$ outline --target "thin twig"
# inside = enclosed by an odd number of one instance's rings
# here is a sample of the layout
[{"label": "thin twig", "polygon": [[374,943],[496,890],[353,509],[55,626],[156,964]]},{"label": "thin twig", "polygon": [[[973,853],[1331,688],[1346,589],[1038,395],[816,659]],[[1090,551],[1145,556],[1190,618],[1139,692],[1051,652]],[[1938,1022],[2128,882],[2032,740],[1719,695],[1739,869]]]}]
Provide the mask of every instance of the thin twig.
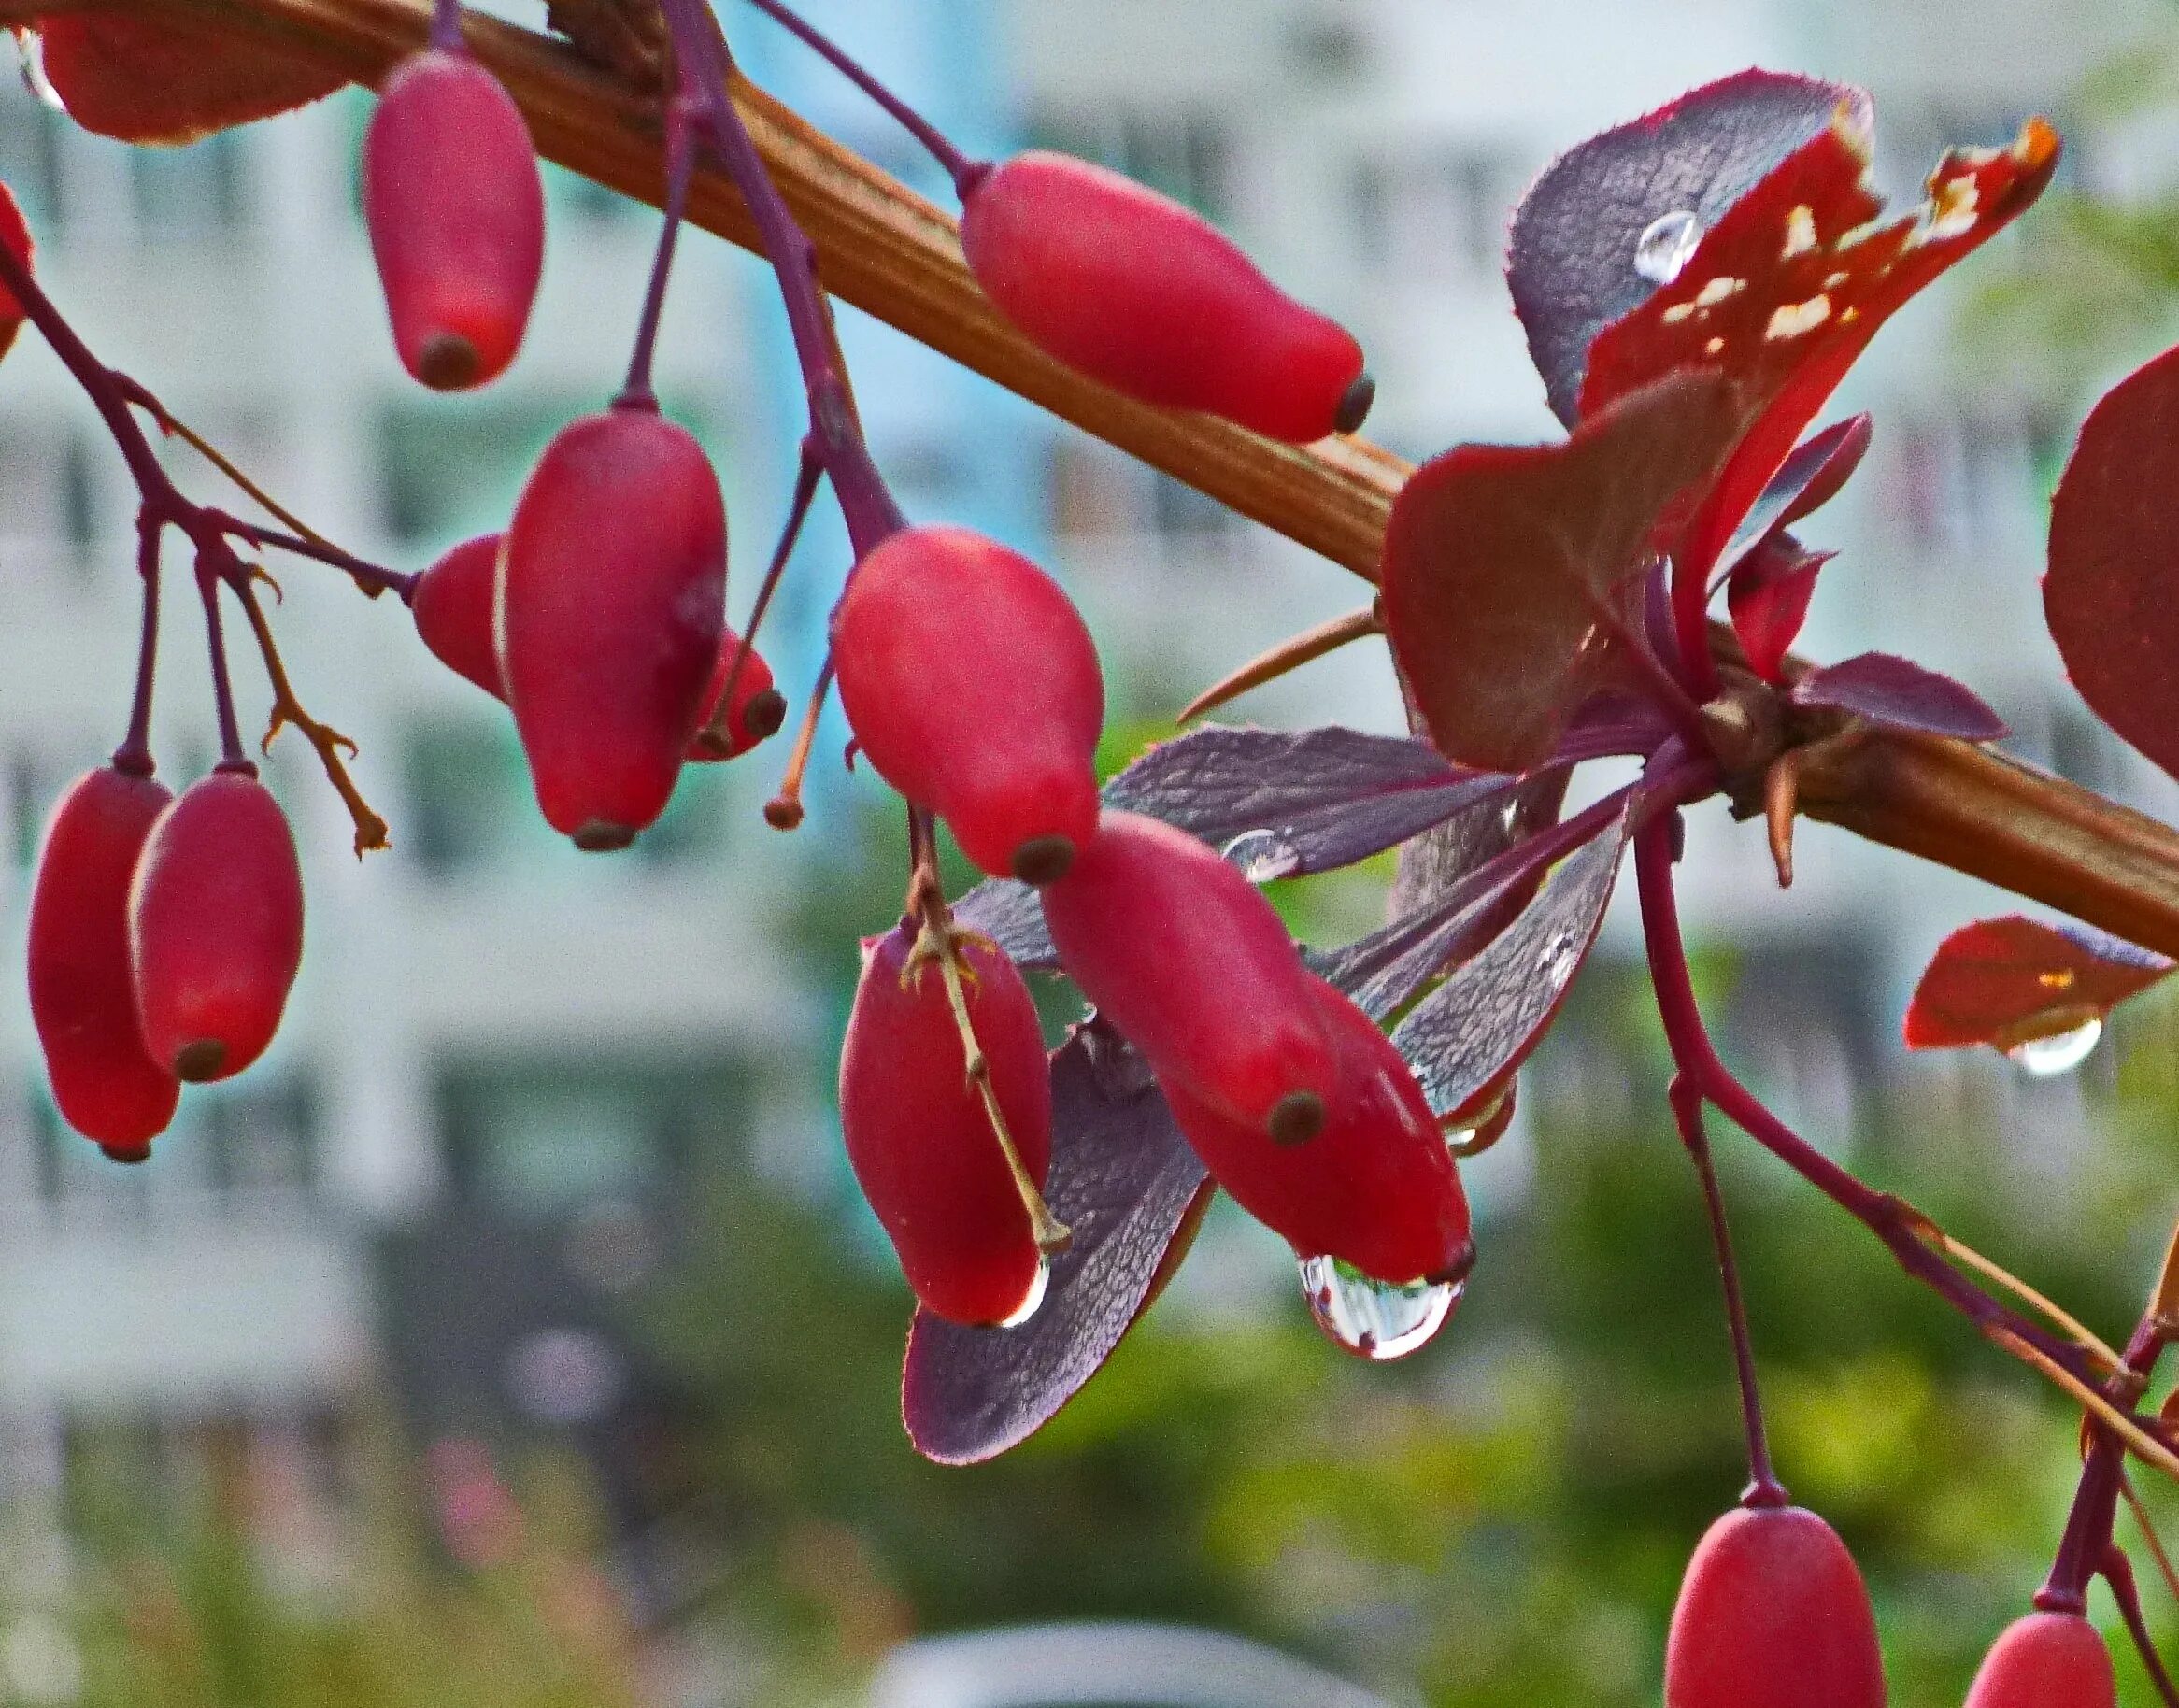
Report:
[{"label": "thin twig", "polygon": [[1385,633],[1376,605],[1373,605],[1334,618],[1275,645],[1203,690],[1175,715],[1175,722],[1185,723],[1228,702],[1357,640]]},{"label": "thin twig", "polygon": [[2130,1564],[2123,1550],[2115,1543],[2108,1546],[2100,1566],[2146,1672],[2167,1708],[2179,1708],[2179,1691],[2157,1650],[2143,1616]]},{"label": "thin twig", "polygon": [[813,748],[822,708],[834,674],[829,651],[805,706],[805,711],[777,791],[762,809],[765,819],[775,830],[791,831],[800,826],[805,815],[801,795],[804,777]]}]

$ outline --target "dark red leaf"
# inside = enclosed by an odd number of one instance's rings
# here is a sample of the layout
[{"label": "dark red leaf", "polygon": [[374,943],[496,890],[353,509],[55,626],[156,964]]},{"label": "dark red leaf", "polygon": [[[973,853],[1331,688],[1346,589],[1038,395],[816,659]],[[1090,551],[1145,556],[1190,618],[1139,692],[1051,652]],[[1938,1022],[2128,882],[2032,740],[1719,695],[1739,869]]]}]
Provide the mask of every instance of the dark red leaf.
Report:
[{"label": "dark red leaf", "polygon": [[1562,422],[1573,426],[1590,346],[1602,329],[1638,306],[1659,284],[1636,264],[1639,240],[1659,220],[1683,213],[1706,230],[1792,153],[1825,130],[1843,103],[1865,116],[1869,98],[1858,89],[1751,69],[1692,91],[1662,108],[1583,142],[1557,160],[1535,182],[1514,215],[1507,280],[1551,406]]},{"label": "dark red leaf", "polygon": [[2088,417],[2055,495],[2049,543],[2049,570],[2043,588],[2045,619],[2072,683],[2098,716],[2165,771],[2179,775],[2179,511],[2172,491],[2179,467],[2179,349],[2152,360],[2108,392]]},{"label": "dark red leaf", "polygon": [[[34,247],[27,225],[13,195],[5,182],[0,182],[0,240],[26,268],[33,263]],[[24,322],[21,306],[11,294],[0,288],[0,357],[7,353]]]},{"label": "dark red leaf", "polygon": [[314,63],[238,39],[215,25],[178,16],[142,17],[66,11],[40,21],[42,69],[72,118],[89,131],[133,143],[182,144],[220,130],[273,116],[323,98],[347,84],[349,78]]},{"label": "dark red leaf", "polygon": [[1873,435],[1873,420],[1866,412],[1836,423],[1810,436],[1795,448],[1740,522],[1718,562],[1717,574],[1728,572],[1787,527],[1828,503],[1840,491],[1865,456]]},{"label": "dark red leaf", "polygon": [[1969,924],[1945,939],[1923,974],[1907,1010],[1903,1035],[1909,1047],[1922,1049],[1987,1044],[2006,1051],[2101,1020],[2117,1003],[2156,984],[2171,972],[2173,962],[2128,944],[2074,928],[2053,928],[2019,915]]},{"label": "dark red leaf", "polygon": [[1414,1068],[1434,1111],[1453,1122],[1469,1114],[1484,1114],[1547,1029],[1592,946],[1613,890],[1629,833],[1624,812],[1606,830],[1559,864],[1513,923],[1418,1003],[1393,1032],[1392,1040]]},{"label": "dark red leaf", "polygon": [[1834,553],[1805,551],[1791,535],[1780,533],[1765,542],[1735,567],[1728,582],[1728,606],[1732,627],[1752,669],[1769,682],[1783,683],[1781,664],[1804,623],[1819,573]]},{"label": "dark red leaf", "polygon": [[909,1334],[903,1383],[903,1416],[917,1450],[939,1463],[964,1464],[985,1460],[1020,1443],[1052,1417],[1100,1367],[1161,1286],[1209,1191],[1203,1167],[1181,1137],[1140,1056],[1094,1022],[1079,1029],[1052,1058],[1053,1149],[1047,1200],[1074,1233],[1070,1248],[1053,1258],[1044,1303],[1026,1322],[1011,1329],[961,1328],[919,1310]]},{"label": "dark red leaf", "polygon": [[1924,205],[1887,224],[1867,176],[1872,146],[1868,109],[1848,107],[1734,205],[1703,237],[1677,277],[1601,334],[1591,348],[1580,402],[1585,416],[1673,371],[1715,363],[1733,379],[1756,421],[1684,537],[1674,560],[1682,588],[1702,589],[1729,539],[1806,426],[1884,320],[1930,281],[2001,229],[2035,199],[2056,168],[2059,138],[2042,120],[2030,120],[2010,149],[1954,150],[1931,173]]},{"label": "dark red leaf", "polygon": [[1503,772],[1522,772],[1546,761],[1573,712],[1595,686],[1612,638],[1606,619],[1625,620],[1624,585],[1647,562],[1653,536],[1673,502],[1689,489],[1705,489],[1742,425],[1729,389],[1715,373],[1674,376],[1582,423],[1564,444],[1527,447],[1463,446],[1424,464],[1394,502],[1386,541],[1381,585],[1386,628],[1394,653],[1435,745],[1454,761]]},{"label": "dark red leaf", "polygon": [[1974,742],[1997,741],[2011,733],[2005,723],[1981,698],[1957,680],[1896,656],[1872,651],[1812,672],[1796,682],[1788,696],[1797,705],[1843,711],[1887,727]]}]

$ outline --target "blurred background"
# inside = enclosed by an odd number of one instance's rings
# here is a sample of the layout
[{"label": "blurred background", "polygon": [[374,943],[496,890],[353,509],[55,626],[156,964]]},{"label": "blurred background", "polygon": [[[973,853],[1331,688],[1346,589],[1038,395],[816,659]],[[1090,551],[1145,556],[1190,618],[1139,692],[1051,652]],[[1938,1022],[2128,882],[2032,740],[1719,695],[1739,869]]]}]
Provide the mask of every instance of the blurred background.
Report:
[{"label": "blurred background", "polygon": [[[276,622],[306,703],[362,743],[357,770],[395,846],[359,866],[341,808],[292,736],[267,771],[299,826],[310,885],[309,952],[281,1040],[238,1086],[195,1089],[150,1167],[117,1169],[56,1123],[18,976],[0,981],[0,1703],[970,1708],[1052,1702],[1654,1703],[1666,1615],[1685,1555],[1743,1478],[1725,1342],[1698,1198],[1663,1114],[1664,1054],[1622,918],[1528,1074],[1516,1133],[1473,1172],[1482,1259],[1461,1312],[1432,1345],[1395,1367],[1357,1364],[1314,1333],[1281,1243],[1221,1206],[1175,1287],[1071,1410],[1003,1462],[962,1472],[920,1463],[899,1430],[896,1379],[908,1300],[841,1157],[830,1086],[861,934],[890,922],[904,870],[896,810],[828,725],[798,834],[762,826],[784,743],[687,776],[665,821],[619,859],[579,857],[538,820],[505,712],[426,656],[401,609],[297,562]],[[1198,206],[1364,339],[1382,387],[1372,432],[1403,454],[1551,432],[1500,276],[1509,207],[1557,149],[1751,63],[1871,86],[1885,187],[1908,196],[1945,144],[2003,142],[2034,111],[2069,136],[2059,182],[2039,209],[1886,330],[1835,406],[1877,413],[1870,463],[1808,534],[1839,550],[1804,644],[1820,658],[1880,645],[1963,676],[2012,720],[2015,752],[2171,818],[2179,790],[2106,734],[2064,685],[2036,597],[2046,500],[2080,417],[2101,390],[2179,333],[2179,10],[2152,0],[813,0],[807,9],[975,150],[1042,143],[1104,159]],[[474,399],[424,395],[396,367],[355,206],[363,93],[180,150],[136,151],[80,134],[10,76],[0,93],[0,165],[43,245],[42,278],[91,340],[331,537],[407,568],[502,522],[538,448],[619,380],[658,220],[548,168],[553,221],[542,305],[513,374]],[[1795,890],[1777,893],[1758,834],[1707,807],[1692,824],[1690,890],[1708,1001],[1734,1061],[1807,1134],[2121,1336],[2178,1211],[2179,1010],[2151,997],[2075,1073],[2037,1080],[1993,1054],[1907,1060],[1895,1040],[1912,978],[1944,933],[2005,898],[1809,826]],[[1981,1648],[2042,1579],[2072,1487],[2076,1415],[1934,1307],[1860,1231],[1721,1132],[1783,1475],[1845,1531],[1872,1579],[1901,1708],[1957,1702]],[[1119,765],[1198,688],[1275,638],[1360,603],[1358,583],[849,312],[844,329],[876,451],[911,515],[983,526],[1055,568],[1102,640]],[[135,633],[131,492],[90,411],[32,336],[0,383],[0,930],[18,966],[29,861],[52,799],[121,736]],[[784,506],[802,406],[767,274],[706,237],[686,247],[665,322],[660,390],[717,455],[735,527],[737,619]],[[725,0],[730,35],[757,80],[934,197],[945,188],[902,135],[758,15]],[[1235,717],[1399,728],[1383,654],[1359,647],[1238,705]],[[811,531],[765,647],[791,699],[808,686],[847,548],[829,520]],[[201,771],[213,747],[197,636],[178,606],[160,686],[158,751],[170,776]],[[1298,931],[1329,944],[1374,922],[1389,865],[1282,887]],[[1286,1672],[1206,1632],[1271,1644],[1317,1672]],[[1100,1647],[1099,1620],[1175,1627]]]}]

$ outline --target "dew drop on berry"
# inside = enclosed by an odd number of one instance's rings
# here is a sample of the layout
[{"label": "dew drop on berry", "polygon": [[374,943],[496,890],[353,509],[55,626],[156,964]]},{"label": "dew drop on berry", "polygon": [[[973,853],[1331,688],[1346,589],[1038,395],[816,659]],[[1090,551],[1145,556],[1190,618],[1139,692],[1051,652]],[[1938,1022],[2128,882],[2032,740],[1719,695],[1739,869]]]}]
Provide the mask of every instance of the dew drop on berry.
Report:
[{"label": "dew drop on berry", "polygon": [[1026,1323],[1037,1314],[1047,1296],[1050,1276],[1048,1260],[1040,1256],[1028,1291],[1020,1303],[1012,1314],[995,1325],[1002,1330],[1016,1328]]},{"label": "dew drop on berry", "polygon": [[17,33],[16,40],[21,81],[28,92],[46,107],[64,115],[68,112],[65,102],[45,70],[43,38],[36,31],[28,29]]},{"label": "dew drop on berry", "polygon": [[1677,209],[1660,216],[1645,227],[1637,240],[1634,260],[1634,270],[1645,278],[1662,286],[1674,280],[1691,259],[1703,235],[1702,228],[1694,212]]},{"label": "dew drop on berry", "polygon": [[1299,1260],[1299,1274],[1315,1322],[1325,1334],[1348,1352],[1374,1361],[1389,1361],[1412,1354],[1429,1343],[1449,1319],[1464,1290],[1465,1281],[1394,1284],[1379,1281],[1338,1259],[1321,1256]]},{"label": "dew drop on berry", "polygon": [[2091,1055],[2103,1034],[2103,1020],[2093,1016],[2075,1028],[2015,1044],[2005,1052],[2010,1060],[2035,1077],[2051,1077],[2075,1070]]},{"label": "dew drop on berry", "polygon": [[1221,851],[1223,858],[1253,884],[1262,884],[1294,875],[1303,862],[1302,853],[1275,832],[1261,829],[1246,832],[1227,844]]}]

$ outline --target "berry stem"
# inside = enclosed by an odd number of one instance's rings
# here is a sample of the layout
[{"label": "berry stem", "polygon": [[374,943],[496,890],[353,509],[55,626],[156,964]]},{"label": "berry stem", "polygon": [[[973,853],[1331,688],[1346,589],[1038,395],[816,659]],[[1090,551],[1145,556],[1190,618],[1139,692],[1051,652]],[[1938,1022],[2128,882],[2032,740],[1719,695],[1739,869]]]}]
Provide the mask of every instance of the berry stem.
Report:
[{"label": "berry stem", "polygon": [[2156,1648],[2144,1618],[2129,1560],[2120,1547],[2111,1543],[2101,1560],[2099,1570],[2108,1585],[2144,1668],[2167,1708],[2179,1708],[2179,1692]]},{"label": "berry stem", "polygon": [[749,0],[752,5],[799,38],[852,82],[915,138],[954,182],[957,194],[965,200],[978,179],[990,170],[989,163],[971,160],[938,129],[840,46],[779,0]]},{"label": "berry stem", "polygon": [[115,768],[130,775],[148,776],[153,775],[155,764],[149,742],[156,668],[159,621],[159,588],[161,574],[161,524],[146,517],[138,517],[138,562],[142,606],[138,657],[131,711],[124,740],[111,757]]},{"label": "berry stem", "polygon": [[2129,1443],[2160,1464],[2173,1459],[2139,1418],[2108,1404],[2093,1387],[2100,1369],[2087,1350],[2054,1336],[1986,1294],[1930,1247],[1920,1231],[1929,1221],[1901,1199],[1872,1188],[1795,1134],[1738,1081],[1718,1057],[1696,1002],[1676,906],[1673,874],[1673,814],[1644,826],[1635,836],[1635,863],[1645,947],[1659,1011],[1676,1070],[1702,1098],[1862,1224],[1890,1250],[1902,1268],[1970,1319],[1984,1336],[2098,1406],[2100,1415],[2127,1426]]},{"label": "berry stem", "polygon": [[388,569],[351,555],[312,534],[292,534],[214,511],[210,513],[222,533],[255,545],[328,564],[346,573],[367,596],[375,597],[387,591],[392,591],[406,603],[411,602],[420,576]]},{"label": "berry stem", "polygon": [[692,113],[739,190],[776,276],[808,398],[811,437],[819,449],[859,560],[904,526],[904,519],[871,459],[860,427],[829,307],[816,273],[814,246],[783,200],[733,101],[729,84],[737,75],[730,50],[705,0],[661,0],[676,54],[691,82]]},{"label": "berry stem", "polygon": [[464,51],[465,46],[461,26],[461,0],[434,0],[429,44],[434,50]]},{"label": "berry stem", "polygon": [[658,334],[678,236],[684,218],[694,164],[691,115],[694,96],[685,61],[678,67],[676,91],[666,102],[663,119],[665,192],[662,204],[663,220],[624,387],[614,406],[656,412],[658,405],[652,383],[652,368]]},{"label": "berry stem", "polygon": [[2179,1601],[2179,1573],[2163,1544],[2148,1510],[2133,1485],[2132,1479],[2122,1469],[2119,1479],[2119,1489],[2168,1591],[2175,1601]]},{"label": "berry stem", "polygon": [[1780,1507],[1789,1504],[1790,1496],[1776,1475],[1771,1459],[1744,1301],[1722,1192],[1716,1177],[1704,1122],[1701,1089],[1683,1075],[1674,1075],[1667,1095],[1702,1188],[1718,1263],[1739,1391],[1749,1462],[1749,1481],[1741,1500],[1745,1507]]},{"label": "berry stem", "polygon": [[195,576],[206,617],[208,653],[221,756],[218,769],[255,776],[256,768],[244,750],[235,708],[230,673],[217,598],[221,576],[220,569],[200,554]]},{"label": "berry stem", "polygon": [[833,679],[833,664],[828,652],[812,690],[776,794],[763,808],[764,818],[775,830],[790,831],[799,826],[805,815],[801,798],[802,783],[813,747],[821,711]]},{"label": "berry stem", "polygon": [[737,687],[759,630],[799,535],[823,474],[823,463],[806,437],[802,445],[790,509],[724,681],[713,719],[695,738],[725,753],[733,745],[730,723]]}]

